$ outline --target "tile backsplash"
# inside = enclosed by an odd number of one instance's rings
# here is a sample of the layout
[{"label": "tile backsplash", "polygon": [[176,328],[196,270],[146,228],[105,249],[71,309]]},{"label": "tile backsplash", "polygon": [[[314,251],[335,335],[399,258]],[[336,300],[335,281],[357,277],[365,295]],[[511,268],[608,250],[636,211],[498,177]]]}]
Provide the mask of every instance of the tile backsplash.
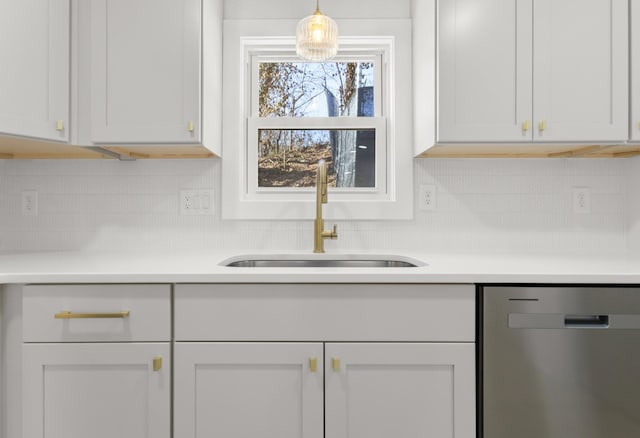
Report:
[{"label": "tile backsplash", "polygon": [[[340,239],[326,243],[326,250],[415,250],[457,252],[568,252],[573,253],[618,252],[629,248],[640,250],[640,158],[625,159],[415,159],[415,199],[420,184],[434,184],[437,188],[437,207],[435,211],[416,211],[412,221],[339,221]],[[6,251],[63,250],[169,250],[223,248],[250,250],[304,250],[312,248],[312,218],[304,221],[227,221],[220,218],[220,160],[142,160],[131,162],[108,160],[0,160],[0,249]],[[213,188],[215,192],[215,214],[211,216],[184,216],[179,213],[179,190]],[[591,194],[591,213],[573,213],[572,192],[573,187],[589,187]],[[21,193],[26,190],[38,191],[39,215],[23,216],[21,209]]]}]

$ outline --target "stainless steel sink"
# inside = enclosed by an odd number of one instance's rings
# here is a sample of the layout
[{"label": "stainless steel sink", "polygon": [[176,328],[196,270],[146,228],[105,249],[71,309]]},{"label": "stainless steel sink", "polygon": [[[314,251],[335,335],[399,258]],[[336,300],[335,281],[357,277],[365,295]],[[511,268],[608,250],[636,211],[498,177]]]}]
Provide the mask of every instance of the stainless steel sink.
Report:
[{"label": "stainless steel sink", "polygon": [[318,267],[325,268],[400,268],[415,267],[424,265],[416,260],[405,258],[373,258],[365,256],[359,257],[355,256],[335,258],[307,258],[301,257],[295,258],[281,257],[267,257],[254,256],[245,258],[237,258],[229,259],[221,264],[230,267],[244,267],[267,268],[271,267],[280,268],[291,268],[295,267],[306,268]]}]

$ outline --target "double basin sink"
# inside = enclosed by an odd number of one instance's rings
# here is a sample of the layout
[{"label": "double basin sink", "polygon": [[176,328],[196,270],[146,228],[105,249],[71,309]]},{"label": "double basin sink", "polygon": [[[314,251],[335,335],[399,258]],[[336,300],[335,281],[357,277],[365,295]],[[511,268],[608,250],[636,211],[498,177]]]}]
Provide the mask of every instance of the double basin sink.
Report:
[{"label": "double basin sink", "polygon": [[424,266],[424,263],[407,257],[393,256],[351,255],[329,256],[324,255],[312,256],[290,255],[270,255],[266,256],[262,255],[256,256],[239,256],[223,261],[221,265],[229,267],[252,268],[406,268]]}]

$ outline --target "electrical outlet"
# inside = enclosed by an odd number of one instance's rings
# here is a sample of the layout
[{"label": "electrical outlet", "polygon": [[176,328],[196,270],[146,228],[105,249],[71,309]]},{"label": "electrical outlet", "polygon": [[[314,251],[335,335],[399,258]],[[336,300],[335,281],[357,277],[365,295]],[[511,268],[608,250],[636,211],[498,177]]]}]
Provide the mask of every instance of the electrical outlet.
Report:
[{"label": "electrical outlet", "polygon": [[25,216],[38,216],[38,191],[29,190],[27,191],[22,191],[21,196],[22,214]]},{"label": "electrical outlet", "polygon": [[424,211],[435,211],[437,206],[437,189],[435,185],[429,185],[425,184],[419,186],[419,203],[418,201],[419,210]]},{"label": "electrical outlet", "polygon": [[572,192],[573,194],[573,213],[591,213],[591,195],[590,188],[586,187],[574,187]]},{"label": "electrical outlet", "polygon": [[200,189],[196,190],[180,190],[180,213],[183,215],[213,215],[214,211],[214,190],[210,189]]}]

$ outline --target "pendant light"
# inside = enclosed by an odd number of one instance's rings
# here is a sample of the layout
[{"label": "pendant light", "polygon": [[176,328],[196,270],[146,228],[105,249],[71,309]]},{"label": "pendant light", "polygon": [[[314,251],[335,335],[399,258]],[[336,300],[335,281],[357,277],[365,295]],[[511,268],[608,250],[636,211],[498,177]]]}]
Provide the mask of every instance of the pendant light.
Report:
[{"label": "pendant light", "polygon": [[333,57],[337,54],[338,44],[338,28],[336,22],[329,17],[321,13],[319,7],[319,0],[316,0],[316,9],[315,13],[300,20],[297,25],[296,38],[296,52],[299,57],[309,60],[316,61],[323,61]]}]

